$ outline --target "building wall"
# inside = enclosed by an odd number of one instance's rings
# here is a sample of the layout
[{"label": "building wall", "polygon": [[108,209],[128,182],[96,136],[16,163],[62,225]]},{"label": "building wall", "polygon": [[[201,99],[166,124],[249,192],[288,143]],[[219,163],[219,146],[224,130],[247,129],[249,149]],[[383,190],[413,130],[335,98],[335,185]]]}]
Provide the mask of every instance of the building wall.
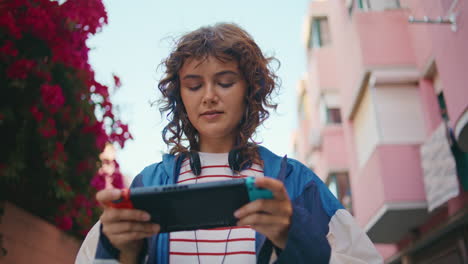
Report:
[{"label": "building wall", "polygon": [[[467,1],[459,0],[453,11],[457,13],[457,31],[453,32],[449,26],[445,25],[429,25],[414,24],[409,26],[413,40],[412,44],[414,48],[418,63],[422,69],[427,66],[434,58],[441,81],[447,103],[451,126],[455,127],[456,122],[467,109],[468,88],[466,85],[468,82],[468,76],[465,71],[468,67],[468,26],[468,5]],[[431,18],[435,18],[448,15],[450,7],[455,1],[419,0],[401,0],[404,5],[408,6],[411,14],[417,17],[427,16]]]},{"label": "building wall", "polygon": [[[359,224],[364,228],[384,205],[390,203],[425,204],[425,195],[420,148],[442,121],[435,90],[441,89],[444,93],[450,119],[450,126],[454,129],[458,120],[468,108],[468,74],[464,73],[468,67],[468,1],[458,0],[400,0],[402,8],[395,10],[356,10],[350,15],[344,1],[339,0],[311,1],[308,15],[328,16],[332,45],[307,52],[308,64],[307,88],[312,106],[309,129],[317,129],[322,137],[320,148],[312,151],[306,148],[304,159],[313,161],[311,165],[319,175],[333,171],[331,164],[343,164],[350,173],[350,180],[353,196],[353,213]],[[320,122],[320,97],[328,91],[338,92],[343,122],[334,132]],[[453,33],[448,25],[409,24],[407,17],[414,14],[415,18],[445,16],[454,2],[458,2],[454,9],[458,15],[457,19],[458,31]],[[462,208],[467,205],[467,193],[462,191],[460,195],[447,202],[445,218],[432,225],[422,222],[420,231],[430,233],[432,228],[460,214]],[[379,250],[387,260],[417,240],[408,232],[408,245],[396,240],[397,245],[378,245]],[[333,153],[346,153],[346,157],[333,155]],[[433,221],[430,215],[428,222]],[[345,149],[340,151],[342,145]]]},{"label": "building wall", "polygon": [[406,11],[399,9],[394,10],[364,12],[356,11],[353,17],[353,22],[356,27],[360,45],[363,61],[363,65],[367,68],[377,66],[379,67],[401,65],[399,66],[413,65],[415,60],[414,53],[410,44],[410,40],[409,35]]},{"label": "building wall", "polygon": [[56,227],[10,203],[6,202],[3,204],[4,214],[1,218],[0,232],[3,236],[3,242],[2,247],[7,250],[7,255],[0,258],[0,263],[30,264],[28,263],[44,263],[51,264],[74,263],[76,255],[79,249],[80,242],[64,233]]},{"label": "building wall", "polygon": [[328,170],[335,172],[340,171],[347,170],[348,166],[348,159],[347,161],[348,154],[341,125],[329,125],[322,130],[323,137],[322,150],[322,154],[325,158],[328,166]]}]

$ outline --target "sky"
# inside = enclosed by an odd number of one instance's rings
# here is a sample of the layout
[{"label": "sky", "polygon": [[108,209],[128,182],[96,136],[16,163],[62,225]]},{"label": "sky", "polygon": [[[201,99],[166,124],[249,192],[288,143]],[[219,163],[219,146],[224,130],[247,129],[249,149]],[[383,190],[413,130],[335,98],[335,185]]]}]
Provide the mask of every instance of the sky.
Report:
[{"label": "sky", "polygon": [[112,94],[111,99],[121,120],[128,124],[134,140],[128,141],[123,149],[117,148],[117,157],[122,173],[130,179],[137,175],[143,168],[153,163],[161,161],[162,155],[168,150],[162,139],[161,132],[165,124],[160,115],[158,105],[151,103],[160,99],[157,84],[162,75],[163,67],[158,67],[163,59],[168,56],[175,39],[185,33],[206,25],[212,25],[218,22],[234,22],[249,32],[265,54],[274,56],[282,63],[276,73],[281,79],[280,93],[273,100],[279,104],[277,111],[272,111],[269,119],[257,131],[256,140],[277,154],[292,156],[292,134],[297,126],[296,86],[299,81],[304,75],[306,70],[306,57],[302,37],[303,24],[307,13],[308,0],[285,1],[281,0],[239,0],[235,1],[215,0],[200,0],[196,1],[184,0],[140,0],[136,1],[120,0],[104,0],[104,4],[108,14],[108,25],[104,26],[101,32],[91,37],[87,44],[91,48],[89,60],[99,82],[112,86],[112,74],[119,76],[123,86]]}]

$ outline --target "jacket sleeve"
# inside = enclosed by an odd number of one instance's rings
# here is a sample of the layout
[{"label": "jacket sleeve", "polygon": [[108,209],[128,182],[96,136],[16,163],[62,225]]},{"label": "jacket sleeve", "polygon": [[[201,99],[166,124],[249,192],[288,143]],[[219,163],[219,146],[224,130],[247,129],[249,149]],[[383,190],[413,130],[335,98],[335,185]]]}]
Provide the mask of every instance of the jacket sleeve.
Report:
[{"label": "jacket sleeve", "polygon": [[330,264],[379,264],[384,262],[382,258],[364,231],[359,227],[354,219],[349,212],[343,209],[341,209],[336,211],[335,215],[331,219],[329,226],[329,233],[327,237],[332,249]]},{"label": "jacket sleeve", "polygon": [[99,237],[99,233],[100,221],[98,221],[90,230],[87,235],[80,248],[75,260],[75,264],[81,264],[92,263],[94,258]]},{"label": "jacket sleeve", "polygon": [[[102,231],[102,224],[99,224],[99,238],[97,244],[95,259],[94,263],[117,263],[115,262],[108,262],[111,261],[118,261],[120,253],[118,249],[113,246],[107,237]],[[137,175],[131,184],[131,188],[143,186],[142,179],[142,174]],[[144,259],[144,254],[142,254],[142,259]]]},{"label": "jacket sleeve", "polygon": [[304,263],[305,260],[313,260],[313,263],[322,264],[329,263],[331,252],[330,245],[327,240],[328,226],[329,218],[324,209],[322,208],[319,195],[315,182],[310,182],[301,195],[292,202],[293,212],[286,247],[279,254],[277,263]]},{"label": "jacket sleeve", "polygon": [[[278,263],[303,263],[307,260],[313,260],[314,263],[349,264],[358,264],[363,263],[372,264],[383,263],[383,260],[368,237],[359,227],[353,218],[343,207],[330,191],[326,185],[308,168],[302,167],[298,173],[292,173],[291,177],[296,177],[288,182],[295,182],[293,186],[289,183],[289,188],[293,188],[300,195],[292,198],[293,213],[288,238],[285,249],[279,253],[278,259]],[[298,183],[304,178],[309,180],[306,182]]]}]

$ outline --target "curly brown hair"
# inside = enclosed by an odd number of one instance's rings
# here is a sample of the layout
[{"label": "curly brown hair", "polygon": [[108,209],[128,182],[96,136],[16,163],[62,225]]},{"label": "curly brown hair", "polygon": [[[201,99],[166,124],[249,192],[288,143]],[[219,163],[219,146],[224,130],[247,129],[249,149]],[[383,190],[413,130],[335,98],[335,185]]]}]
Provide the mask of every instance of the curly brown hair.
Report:
[{"label": "curly brown hair", "polygon": [[[165,74],[157,86],[162,94],[160,110],[161,114],[167,112],[166,117],[169,122],[164,128],[162,132],[163,139],[170,149],[171,154],[187,153],[191,150],[199,151],[199,137],[198,133],[189,120],[180,93],[179,71],[187,59],[206,60],[210,55],[223,62],[236,60],[240,71],[247,83],[247,91],[245,99],[246,111],[239,125],[234,147],[239,149],[244,160],[262,164],[258,154],[256,144],[249,143],[257,128],[261,124],[269,117],[268,108],[276,109],[277,105],[272,102],[272,94],[277,86],[278,78],[271,68],[271,61],[278,61],[273,57],[266,57],[250,35],[236,24],[228,23],[220,23],[213,26],[202,27],[184,35],[177,40],[174,49],[162,63],[165,68]],[[182,145],[188,140],[189,146]]]}]

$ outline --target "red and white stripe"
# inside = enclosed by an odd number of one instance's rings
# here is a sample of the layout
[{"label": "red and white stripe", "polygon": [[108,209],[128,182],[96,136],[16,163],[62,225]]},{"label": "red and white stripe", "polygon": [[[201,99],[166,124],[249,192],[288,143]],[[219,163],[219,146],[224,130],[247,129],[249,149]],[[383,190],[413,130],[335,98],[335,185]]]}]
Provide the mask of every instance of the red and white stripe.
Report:
[{"label": "red and white stripe", "polygon": [[[198,263],[199,258],[201,263],[221,263],[224,257],[224,263],[256,263],[255,246],[255,231],[247,226],[245,227],[229,227],[210,229],[202,229],[195,231],[188,231],[174,232],[170,233],[170,263]],[[263,168],[257,164],[253,164],[252,168],[243,171],[238,174],[233,173],[228,164],[228,153],[200,153],[200,157],[202,169],[200,176],[196,177],[192,172],[188,160],[183,161],[180,171],[178,182],[180,184],[188,184],[217,181],[228,180],[235,178],[242,178],[251,176],[256,177],[263,177]]]}]

